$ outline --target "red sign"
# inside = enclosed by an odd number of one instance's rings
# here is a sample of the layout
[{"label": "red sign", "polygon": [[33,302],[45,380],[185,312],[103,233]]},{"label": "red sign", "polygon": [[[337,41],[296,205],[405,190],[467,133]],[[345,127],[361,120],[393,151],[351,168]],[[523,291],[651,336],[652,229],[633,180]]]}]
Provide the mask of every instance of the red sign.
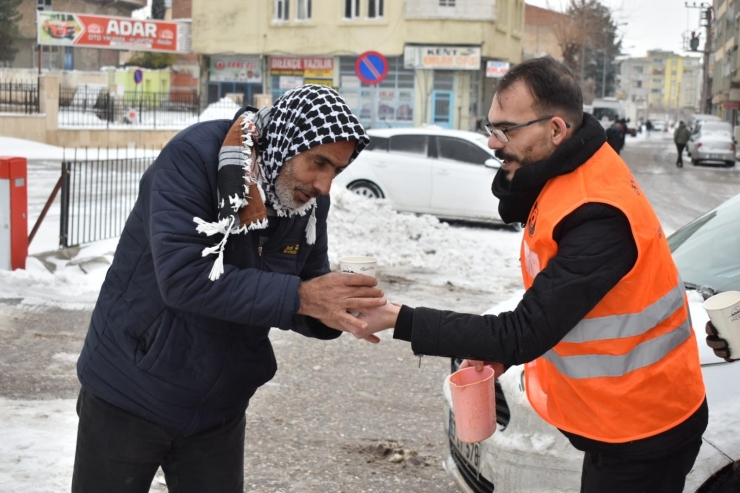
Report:
[{"label": "red sign", "polygon": [[129,18],[96,15],[64,13],[43,11],[37,14],[38,29],[37,36],[39,45],[79,46],[109,49],[187,53],[191,52],[191,31],[189,22],[176,22],[153,20],[141,20]]},{"label": "red sign", "polygon": [[740,110],[740,101],[726,101],[722,103],[724,109]]},{"label": "red sign", "polygon": [[333,70],[333,65],[334,59],[331,57],[271,57],[270,62],[271,73],[276,74],[298,75],[307,72],[311,73],[315,72],[320,73],[327,73],[331,74]]}]

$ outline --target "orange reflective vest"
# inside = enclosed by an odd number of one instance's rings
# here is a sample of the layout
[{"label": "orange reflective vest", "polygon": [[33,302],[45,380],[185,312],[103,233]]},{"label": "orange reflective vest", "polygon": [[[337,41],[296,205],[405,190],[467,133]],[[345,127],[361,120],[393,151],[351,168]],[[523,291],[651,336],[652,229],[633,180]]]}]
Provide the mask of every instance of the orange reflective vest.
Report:
[{"label": "orange reflective vest", "polygon": [[605,144],[588,161],[574,171],[548,181],[534,205],[524,231],[520,257],[525,287],[529,289],[535,277],[557,253],[558,245],[552,238],[554,229],[563,218],[588,201],[604,203],[620,209],[628,219],[639,252],[635,266],[554,348],[525,366],[526,388],[529,401],[537,413],[550,424],[569,432],[599,441],[618,443],[649,437],[675,427],[694,413],[703,402],[705,394],[696,341],[690,321],[685,291],[657,216],[627,167],[609,145]]}]

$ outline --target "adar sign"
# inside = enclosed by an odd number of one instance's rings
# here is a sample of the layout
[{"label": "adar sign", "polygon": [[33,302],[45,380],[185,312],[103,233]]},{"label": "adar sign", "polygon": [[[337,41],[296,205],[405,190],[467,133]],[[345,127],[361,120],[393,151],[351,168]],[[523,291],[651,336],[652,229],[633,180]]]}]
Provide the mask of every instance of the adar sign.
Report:
[{"label": "adar sign", "polygon": [[37,40],[40,45],[75,46],[108,49],[186,53],[191,52],[191,31],[189,22],[177,21],[140,20],[129,18],[95,15],[39,11],[37,15]]}]

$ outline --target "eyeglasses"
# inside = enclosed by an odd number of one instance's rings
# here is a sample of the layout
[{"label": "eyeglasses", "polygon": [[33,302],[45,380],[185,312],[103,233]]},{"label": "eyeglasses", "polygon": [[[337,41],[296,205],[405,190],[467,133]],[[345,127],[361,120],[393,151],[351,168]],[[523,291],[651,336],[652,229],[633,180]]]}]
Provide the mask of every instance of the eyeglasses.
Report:
[{"label": "eyeglasses", "polygon": [[[556,115],[551,115],[523,123],[514,125],[503,129],[494,128],[489,121],[485,124],[485,128],[489,136],[494,135],[503,143],[508,143],[510,138],[506,135],[509,131],[524,127],[543,121],[553,118]],[[572,126],[569,123],[565,122],[566,128],[570,128]]]}]

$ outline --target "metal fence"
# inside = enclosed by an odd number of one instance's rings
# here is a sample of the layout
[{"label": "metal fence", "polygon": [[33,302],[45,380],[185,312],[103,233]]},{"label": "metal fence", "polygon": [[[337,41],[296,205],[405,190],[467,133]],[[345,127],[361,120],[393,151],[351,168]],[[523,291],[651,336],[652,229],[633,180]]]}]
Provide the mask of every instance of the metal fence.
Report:
[{"label": "metal fence", "polygon": [[121,95],[111,94],[106,86],[101,84],[93,84],[74,87],[59,86],[59,127],[81,127],[126,128],[133,126],[144,126],[150,128],[181,128],[197,122],[201,108],[197,91],[183,90],[167,92],[125,92]]},{"label": "metal fence", "polygon": [[125,151],[99,151],[95,159],[81,159],[65,160],[62,164],[63,179],[61,192],[60,235],[60,249],[86,243],[120,236],[127,218],[132,209],[137,198],[141,176],[154,159],[153,152],[138,152],[136,157],[127,156]]},{"label": "metal fence", "polygon": [[0,113],[14,113],[35,114],[39,113],[39,86],[38,81],[34,82],[24,82],[0,81]]}]

